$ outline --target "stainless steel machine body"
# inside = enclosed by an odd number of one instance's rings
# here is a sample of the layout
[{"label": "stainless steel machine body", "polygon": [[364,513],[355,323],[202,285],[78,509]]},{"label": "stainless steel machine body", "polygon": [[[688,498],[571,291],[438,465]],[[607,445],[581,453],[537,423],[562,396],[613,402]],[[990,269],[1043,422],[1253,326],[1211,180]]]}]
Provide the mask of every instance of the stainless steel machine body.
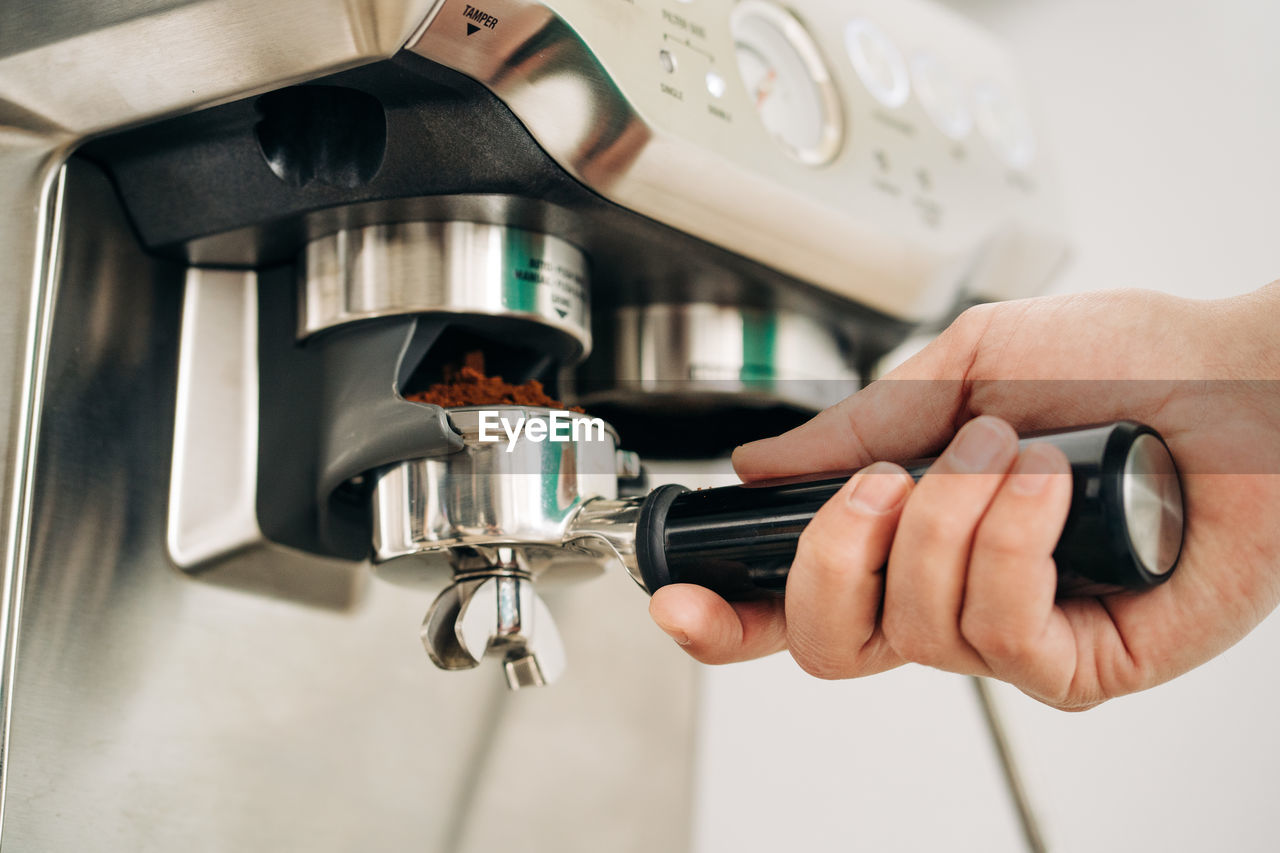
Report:
[{"label": "stainless steel machine body", "polygon": [[[1063,246],[1054,193],[1016,70],[1002,48],[967,22],[928,4],[875,0],[839,5],[821,2],[599,3],[588,0],[498,0],[480,7],[494,22],[468,34],[470,2],[445,0],[409,50],[478,79],[499,96],[555,160],[598,193],[657,221],[888,315],[920,323],[944,314],[962,294],[989,299],[1035,292],[1060,257]],[[791,137],[810,126],[819,152],[809,157]],[[762,90],[751,63],[763,59],[777,89]],[[788,103],[769,113],[767,100],[782,87]],[[817,104],[802,105],[808,88]]]},{"label": "stainless steel machine body", "polygon": [[[371,478],[463,447],[443,410],[402,400],[420,347],[478,329],[537,376],[568,368],[591,350],[635,370],[583,371],[581,394],[616,395],[634,381],[730,382],[729,391],[766,396],[788,359],[752,359],[747,327],[813,327],[825,379],[848,387],[893,343],[974,300],[1018,295],[1039,284],[1061,253],[1049,180],[1008,58],[982,34],[926,3],[768,4],[494,0],[483,7],[446,0],[326,0],[99,3],[61,0],[6,8],[0,45],[0,526],[3,731],[0,735],[0,842],[16,849],[682,849],[687,842],[694,670],[653,630],[624,577],[548,593],[572,672],[554,691],[508,698],[491,680],[425,668],[410,629],[428,603],[421,594],[369,580]],[[535,647],[542,613],[521,587],[536,571],[502,546],[484,557],[485,573],[443,577],[494,593],[468,623],[458,598],[456,658]],[[643,368],[674,318],[693,318],[739,340],[709,375]],[[506,656],[513,683],[540,683],[554,666]],[[768,96],[789,84],[796,115]]]},{"label": "stainless steel machine body", "polygon": [[[4,767],[8,792],[3,845],[14,850],[131,849],[495,850],[680,849],[686,842],[694,686],[692,669],[649,626],[629,579],[611,578],[549,595],[572,668],[554,689],[516,703],[492,671],[467,675],[435,671],[414,634],[432,594],[371,581],[366,568],[285,551],[247,552],[200,576],[176,572],[166,551],[165,514],[182,307],[182,268],[149,259],[135,247],[103,176],[78,162],[66,174],[66,227],[58,236],[60,280],[32,512]],[[648,820],[650,807],[673,815],[669,823]],[[625,678],[617,665],[617,648],[629,650]],[[223,445],[199,449],[212,464]],[[550,773],[556,794],[538,795]]]}]

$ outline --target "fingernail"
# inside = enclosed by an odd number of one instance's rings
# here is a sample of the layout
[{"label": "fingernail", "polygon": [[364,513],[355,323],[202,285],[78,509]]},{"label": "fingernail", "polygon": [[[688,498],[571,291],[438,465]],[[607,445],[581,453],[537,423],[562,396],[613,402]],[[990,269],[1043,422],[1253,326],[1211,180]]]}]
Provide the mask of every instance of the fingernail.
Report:
[{"label": "fingernail", "polygon": [[663,631],[669,635],[679,646],[687,646],[692,642],[686,633],[677,629],[670,629],[660,625]]},{"label": "fingernail", "polygon": [[1031,445],[1018,461],[1011,476],[1010,489],[1015,493],[1026,496],[1033,496],[1043,492],[1051,475],[1059,472],[1059,459],[1042,445]]},{"label": "fingernail", "polygon": [[873,514],[884,514],[896,508],[906,496],[909,478],[898,466],[882,462],[878,462],[864,469],[849,496],[849,501],[855,509]]},{"label": "fingernail", "polygon": [[1011,445],[1011,437],[1008,429],[1002,427],[991,418],[978,418],[963,427],[952,450],[952,458],[967,470],[975,472],[986,470],[1004,449]]}]

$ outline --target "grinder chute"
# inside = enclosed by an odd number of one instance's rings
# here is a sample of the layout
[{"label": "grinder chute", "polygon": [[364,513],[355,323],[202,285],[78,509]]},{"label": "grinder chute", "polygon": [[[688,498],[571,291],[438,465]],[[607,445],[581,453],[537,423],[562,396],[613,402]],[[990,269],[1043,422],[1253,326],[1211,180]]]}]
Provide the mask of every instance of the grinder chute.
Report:
[{"label": "grinder chute", "polygon": [[[478,454],[467,440],[467,417],[405,398],[440,379],[443,369],[476,349],[513,382],[541,381],[554,393],[560,374],[590,353],[586,256],[566,240],[530,230],[473,221],[383,223],[332,232],[308,242],[298,258],[296,278],[284,267],[251,274],[195,269],[187,277],[168,531],[170,555],[180,567],[218,581],[324,606],[347,607],[354,599],[371,548],[387,554],[399,536],[418,535],[414,514],[445,512],[447,521],[478,509],[481,526],[551,508],[541,497],[513,504],[509,488],[497,503],[485,504],[481,484],[505,478],[501,464],[486,470],[483,459],[523,466],[525,454]],[[463,535],[441,561],[419,558],[418,570],[451,584],[432,618],[454,611],[460,638],[485,633],[485,645],[469,640],[433,657],[455,669],[465,648],[482,654],[490,636],[508,659],[513,684],[538,683],[553,676],[554,627],[528,583],[546,572],[549,560],[525,548],[495,547]],[[611,433],[582,452],[552,442],[531,480],[551,475],[556,511],[568,513],[582,500],[616,492],[616,443]],[[468,479],[438,478],[442,458],[453,458],[453,473],[470,459]],[[474,595],[494,589],[487,627],[475,628],[483,608]],[[249,551],[262,551],[267,558],[233,572],[203,571],[225,565],[240,567]],[[535,634],[533,612],[543,613]]]}]

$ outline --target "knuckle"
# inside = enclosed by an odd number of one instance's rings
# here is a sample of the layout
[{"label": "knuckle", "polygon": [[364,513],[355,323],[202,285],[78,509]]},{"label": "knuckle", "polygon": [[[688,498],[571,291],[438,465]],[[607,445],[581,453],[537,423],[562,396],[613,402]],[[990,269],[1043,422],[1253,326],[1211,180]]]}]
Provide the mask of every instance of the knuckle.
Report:
[{"label": "knuckle", "polygon": [[944,335],[968,344],[976,342],[990,325],[999,308],[996,304],[987,303],[972,306],[963,311],[949,326]]},{"label": "knuckle", "polygon": [[718,666],[736,662],[739,658],[721,649],[685,649],[689,656],[701,663],[707,665]]},{"label": "knuckle", "polygon": [[1003,624],[992,619],[974,615],[967,611],[962,614],[960,625],[961,634],[967,642],[985,658],[1007,661],[1022,660],[1030,657],[1033,652],[1033,640],[1028,634],[1009,624]]},{"label": "knuckle", "polygon": [[921,552],[928,553],[951,548],[958,543],[968,542],[973,535],[973,521],[964,512],[958,512],[955,504],[947,505],[936,501],[924,506],[917,505],[912,527],[914,533],[913,539]]},{"label": "knuckle", "polygon": [[1083,713],[1099,706],[1103,702],[1099,701],[1080,704],[1058,704],[1052,705],[1055,709],[1067,713]]},{"label": "knuckle", "polygon": [[788,647],[791,655],[799,667],[810,676],[826,680],[835,680],[851,677],[854,673],[851,663],[823,645],[809,640],[802,633],[789,637]]},{"label": "knuckle", "polygon": [[1003,559],[1022,559],[1029,560],[1036,556],[1032,553],[1027,528],[1009,523],[998,523],[988,520],[980,525],[974,535],[974,552],[984,557]]},{"label": "knuckle", "polygon": [[857,460],[858,464],[865,464],[873,460],[873,456],[869,453],[861,428],[862,419],[860,415],[863,403],[859,395],[855,393],[850,395],[837,403],[829,409],[838,422],[845,425],[850,455],[853,460]]},{"label": "knuckle", "polygon": [[926,666],[937,668],[942,668],[948,657],[945,652],[945,646],[935,640],[922,637],[912,637],[902,645],[891,645],[898,654],[906,660]]},{"label": "knuckle", "polygon": [[1033,696],[1036,700],[1049,707],[1065,713],[1081,713],[1097,707],[1103,704],[1108,700],[1104,697],[1084,697],[1069,695],[1059,698],[1048,698]]},{"label": "knuckle", "polygon": [[939,666],[946,657],[946,643],[914,626],[911,621],[900,618],[891,618],[887,613],[883,623],[883,629],[886,642],[902,659],[928,666]]},{"label": "knuckle", "polygon": [[812,522],[802,531],[797,543],[796,555],[793,561],[793,571],[798,565],[804,571],[816,574],[820,582],[827,579],[834,580],[842,576],[848,569],[850,543],[846,542],[838,530],[832,529],[820,519],[815,519],[816,523]]},{"label": "knuckle", "polygon": [[801,669],[810,676],[824,680],[839,680],[849,677],[844,668],[836,663],[817,658],[813,658],[793,653],[793,657]]}]

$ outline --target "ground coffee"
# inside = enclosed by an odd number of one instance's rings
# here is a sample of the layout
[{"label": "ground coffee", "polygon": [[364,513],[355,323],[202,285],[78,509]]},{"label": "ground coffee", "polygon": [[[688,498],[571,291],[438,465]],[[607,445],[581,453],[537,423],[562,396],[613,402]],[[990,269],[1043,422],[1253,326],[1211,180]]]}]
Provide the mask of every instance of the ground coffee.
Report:
[{"label": "ground coffee", "polygon": [[496,405],[511,405],[563,409],[582,412],[580,407],[568,407],[548,395],[539,381],[533,380],[517,385],[507,383],[499,376],[485,376],[483,352],[477,350],[467,353],[461,365],[447,365],[443,372],[444,381],[431,386],[426,390],[410,394],[405,399],[414,402],[433,404],[445,407]]}]

